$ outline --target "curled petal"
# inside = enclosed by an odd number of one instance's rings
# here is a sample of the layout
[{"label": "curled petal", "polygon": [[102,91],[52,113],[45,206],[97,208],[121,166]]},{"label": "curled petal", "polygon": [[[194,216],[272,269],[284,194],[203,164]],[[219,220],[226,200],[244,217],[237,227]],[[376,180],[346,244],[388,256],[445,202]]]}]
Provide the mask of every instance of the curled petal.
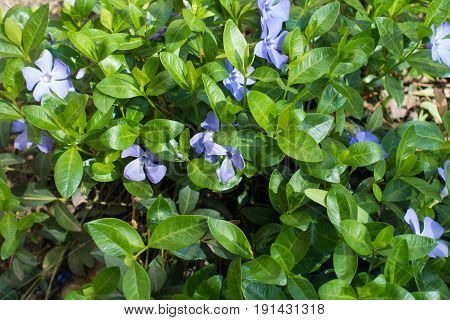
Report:
[{"label": "curled petal", "polygon": [[285,55],[279,53],[277,49],[273,48],[269,48],[268,51],[269,56],[272,63],[279,69],[280,69],[287,63],[288,59],[289,58]]},{"label": "curled petal", "polygon": [[144,172],[144,166],[142,161],[138,157],[138,159],[132,161],[125,167],[124,172],[124,177],[129,180],[134,181],[141,181],[145,180],[146,176]]},{"label": "curled petal", "polygon": [[231,159],[227,158],[225,158],[221,165],[220,169],[219,170],[219,176],[220,180],[224,183],[226,183],[235,176],[235,173]]},{"label": "curled petal", "polygon": [[160,182],[164,177],[167,171],[167,170],[166,166],[158,164],[153,163],[150,161],[146,161],[144,166],[147,177],[153,184],[156,184]]},{"label": "curled petal", "polygon": [[431,238],[436,240],[440,238],[444,232],[444,229],[438,222],[434,221],[429,217],[425,217],[424,222],[424,227],[422,232],[421,235],[426,237]]},{"label": "curled petal", "polygon": [[409,209],[408,209],[404,217],[404,219],[409,225],[411,229],[415,234],[419,235],[420,233],[420,229],[418,217],[415,211],[411,208]]},{"label": "curled petal", "polygon": [[35,65],[38,66],[43,73],[49,73],[52,71],[53,63],[53,58],[51,53],[47,50],[43,50],[39,59],[35,61]]},{"label": "curled petal", "polygon": [[121,156],[121,158],[132,157],[137,158],[141,157],[144,153],[144,150],[139,146],[135,144],[130,147],[122,151]]},{"label": "curled petal", "polygon": [[26,83],[27,90],[31,91],[41,79],[43,73],[39,70],[35,68],[29,67],[25,67],[22,69],[22,73]]},{"label": "curled petal", "polygon": [[211,141],[212,142],[206,142],[205,145],[206,152],[208,155],[212,155],[221,156],[227,155],[228,150],[224,147],[218,144]]},{"label": "curled petal", "polygon": [[190,146],[194,148],[195,148],[195,152],[198,154],[202,154],[205,149],[203,139],[204,141],[204,137],[205,133],[203,132],[199,133],[198,133],[191,138],[190,141]]}]

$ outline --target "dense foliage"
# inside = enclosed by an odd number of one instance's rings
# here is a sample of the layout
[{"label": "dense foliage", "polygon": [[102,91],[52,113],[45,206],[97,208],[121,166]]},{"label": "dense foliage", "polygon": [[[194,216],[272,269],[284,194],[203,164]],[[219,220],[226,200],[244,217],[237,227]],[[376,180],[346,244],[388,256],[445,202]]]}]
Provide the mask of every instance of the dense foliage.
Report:
[{"label": "dense foliage", "polygon": [[402,107],[405,96],[404,82],[422,78],[432,87],[446,87],[445,78],[450,76],[450,26],[447,22],[450,0],[292,0],[188,0],[67,0],[58,15],[49,18],[48,4],[35,9],[16,6],[0,15],[0,149],[0,298],[5,299],[55,298],[86,299],[448,299],[449,266],[447,245],[450,207],[449,192],[450,112],[433,104],[414,121],[393,121],[388,116],[388,102]]}]

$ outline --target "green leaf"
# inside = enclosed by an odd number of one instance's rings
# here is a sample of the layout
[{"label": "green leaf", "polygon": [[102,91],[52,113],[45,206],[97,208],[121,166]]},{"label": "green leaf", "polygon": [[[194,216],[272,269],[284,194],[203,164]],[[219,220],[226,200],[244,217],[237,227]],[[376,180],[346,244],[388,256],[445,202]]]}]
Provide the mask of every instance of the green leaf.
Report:
[{"label": "green leaf", "polygon": [[96,90],[97,89],[104,94],[105,94],[114,98],[123,99],[129,99],[135,97],[143,95],[134,85],[126,81],[121,78],[115,77],[106,77],[96,86]]},{"label": "green leaf", "polygon": [[323,155],[322,151],[316,141],[307,133],[303,131],[294,129],[290,129],[281,132],[277,137],[278,145],[283,152],[290,157],[297,160],[305,162],[321,162],[323,159]]},{"label": "green leaf", "polygon": [[36,127],[43,130],[58,130],[59,128],[54,121],[54,117],[49,110],[41,106],[31,105],[28,106],[24,106],[22,109],[28,121]]},{"label": "green leaf", "polygon": [[195,208],[199,199],[200,193],[199,191],[191,189],[188,184],[186,186],[181,189],[179,193],[179,209],[181,214],[187,214],[192,212]]},{"label": "green leaf", "polygon": [[341,221],[345,220],[350,219],[356,220],[358,215],[358,208],[357,203],[353,195],[343,186],[339,184],[334,184],[326,196],[326,203],[322,204],[327,208],[327,214],[331,223],[338,229]]},{"label": "green leaf", "polygon": [[187,67],[184,61],[176,55],[172,53],[166,52],[162,52],[160,55],[160,59],[163,65],[170,74],[175,82],[182,88],[186,90],[190,90],[189,86],[186,79],[188,71],[187,72]]},{"label": "green leaf", "polygon": [[120,280],[120,268],[115,266],[111,267],[105,269],[98,273],[96,275],[92,282],[95,294],[98,297],[105,296],[114,292],[118,285]]},{"label": "green leaf", "polygon": [[317,300],[318,296],[316,291],[314,287],[309,280],[299,275],[293,275],[288,277],[287,286],[288,291],[292,298],[296,300]]},{"label": "green leaf", "polygon": [[400,285],[404,285],[408,282],[412,275],[412,270],[409,264],[409,255],[407,242],[404,239],[397,242],[390,253],[386,261],[384,272],[386,279],[391,283],[395,283]]},{"label": "green leaf", "polygon": [[91,236],[99,249],[108,256],[121,257],[129,256],[144,249],[145,246],[139,234],[130,225],[123,221],[112,218],[105,218],[92,221],[85,224],[87,231]]},{"label": "green leaf", "polygon": [[393,99],[394,99],[397,104],[397,108],[398,106],[400,108],[403,104],[404,97],[403,86],[402,80],[397,79],[389,75],[385,75],[385,88]]},{"label": "green leaf", "polygon": [[447,18],[450,5],[450,1],[448,0],[433,0],[429,6],[424,24],[428,27],[432,25],[438,26],[442,24],[445,20]]},{"label": "green leaf", "polygon": [[402,177],[399,179],[401,179],[416,189],[422,194],[431,197],[437,201],[440,201],[441,198],[437,191],[430,185],[425,181],[421,179],[414,177]]},{"label": "green leaf", "polygon": [[383,159],[383,153],[381,148],[378,143],[370,142],[359,142],[352,145],[338,156],[338,160],[342,163],[349,166],[356,167],[365,167],[373,164]]},{"label": "green leaf", "polygon": [[178,215],[167,218],[158,225],[153,232],[149,241],[149,247],[154,248],[168,250],[178,250],[186,247],[196,242],[203,237],[203,236],[207,231],[207,225],[206,218],[202,216],[186,215]]},{"label": "green leaf", "polygon": [[191,34],[191,31],[189,27],[183,19],[179,19],[171,22],[168,27],[166,32],[165,39],[165,43],[167,52],[172,53],[178,50],[187,40]]},{"label": "green leaf", "polygon": [[373,248],[371,242],[370,235],[367,228],[361,223],[357,221],[348,219],[340,222],[340,232],[344,239],[347,244],[357,253],[361,255],[369,255],[373,252]]},{"label": "green leaf", "polygon": [[78,151],[74,148],[70,148],[61,155],[58,159],[55,166],[55,170],[54,177],[56,186],[61,195],[65,198],[70,198],[75,192],[80,184],[82,180],[83,174],[83,161]]},{"label": "green leaf", "polygon": [[330,69],[332,65],[336,55],[336,49],[332,48],[322,47],[324,48],[316,48],[309,51],[305,54],[298,60],[290,64],[289,68],[290,70],[288,82],[289,85],[310,83],[311,82],[318,79],[327,73]]},{"label": "green leaf", "polygon": [[432,151],[436,151],[440,149],[444,146],[445,141],[440,129],[437,125],[431,122],[419,121],[412,121],[402,124],[397,130],[399,136],[403,136],[409,127],[414,127],[416,135],[416,147],[425,150]]},{"label": "green leaf", "polygon": [[355,89],[349,86],[339,83],[335,81],[331,80],[331,84],[336,90],[338,92],[347,99],[344,104],[345,111],[351,113],[355,118],[361,119],[364,111],[364,101],[361,96],[359,92]]},{"label": "green leaf", "polygon": [[49,11],[49,5],[47,4],[40,7],[34,12],[31,15],[24,27],[23,31],[22,42],[24,51],[27,53],[38,46],[41,42],[45,36],[48,23]]},{"label": "green leaf", "polygon": [[75,9],[78,14],[83,18],[88,16],[92,11],[97,1],[98,0],[76,0],[74,6]]},{"label": "green leaf", "polygon": [[67,34],[72,44],[77,50],[81,52],[85,55],[91,60],[96,62],[100,61],[97,52],[96,45],[90,34],[84,30],[77,32],[69,31]]},{"label": "green leaf", "polygon": [[355,253],[345,242],[340,242],[336,247],[334,251],[333,258],[333,265],[335,273],[338,278],[343,280],[349,284],[350,284],[352,280],[356,273],[358,265],[358,257]]},{"label": "green leaf", "polygon": [[274,101],[269,97],[263,93],[256,91],[250,91],[248,95],[248,102],[250,110],[257,123],[265,130],[269,133],[276,131],[276,126],[278,114],[278,109]]},{"label": "green leaf", "polygon": [[233,259],[228,268],[228,272],[225,281],[225,291],[224,293],[227,299],[234,300],[243,300],[242,283],[241,258],[236,256]]},{"label": "green leaf", "polygon": [[135,141],[138,136],[130,127],[124,124],[119,124],[109,129],[100,136],[100,140],[103,145],[109,148],[116,150],[124,150],[133,145]]},{"label": "green leaf", "polygon": [[224,122],[226,119],[226,102],[227,104],[226,98],[223,92],[219,86],[210,77],[205,74],[202,74],[202,79],[205,91],[208,97],[208,99],[213,110],[221,122]]},{"label": "green leaf", "polygon": [[401,137],[401,139],[397,149],[396,158],[396,167],[398,172],[401,172],[404,162],[409,158],[415,154],[416,148],[416,134],[414,126],[412,126],[406,130]]},{"label": "green leaf", "polygon": [[81,232],[82,230],[80,223],[78,221],[75,217],[67,208],[61,201],[56,201],[53,205],[51,209],[51,210],[55,217],[57,223],[63,228],[68,231],[77,232]]},{"label": "green leaf", "polygon": [[348,283],[343,280],[339,279],[334,279],[324,284],[320,287],[318,292],[320,299],[325,300],[356,300],[357,296],[354,290]]},{"label": "green leaf", "polygon": [[13,57],[22,57],[22,53],[20,49],[16,46],[14,44],[10,43],[3,39],[0,39],[0,57],[4,57],[8,58]]},{"label": "green leaf", "polygon": [[367,124],[366,128],[370,131],[374,131],[382,126],[383,122],[383,110],[382,106],[378,106],[370,117],[369,121]]},{"label": "green leaf", "polygon": [[143,137],[148,140],[155,143],[165,143],[181,134],[184,128],[183,124],[179,122],[165,119],[155,119],[146,123],[143,129]]},{"label": "green leaf", "polygon": [[226,221],[215,219],[210,218],[208,221],[208,226],[210,231],[213,236],[224,248],[233,253],[242,257],[250,259],[253,258],[253,253],[250,245],[244,233],[238,227],[231,223]]},{"label": "green leaf", "polygon": [[288,273],[294,267],[296,262],[293,253],[287,248],[282,245],[275,243],[273,243],[270,248],[270,255],[278,264],[284,271]]},{"label": "green leaf", "polygon": [[150,300],[151,285],[150,281],[149,276],[143,267],[137,262],[133,261],[131,265],[127,269],[124,275],[122,284],[123,290],[124,295],[127,300]]},{"label": "green leaf", "polygon": [[299,123],[298,129],[304,131],[310,135],[317,143],[320,143],[328,136],[332,129],[334,124],[334,118],[333,116],[315,113],[308,113],[303,120]]},{"label": "green leaf", "polygon": [[214,191],[224,191],[229,189],[233,187],[239,183],[242,177],[237,176],[225,184],[220,181],[218,177],[217,171],[214,165],[204,159],[195,159],[190,161],[188,165],[188,175],[190,180],[197,186],[201,188],[207,188]]},{"label": "green leaf", "polygon": [[424,73],[435,77],[439,77],[446,78],[450,77],[450,67],[444,64],[437,61],[432,61],[431,50],[421,50],[407,57],[406,61],[414,68],[420,73]]},{"label": "green leaf", "polygon": [[399,241],[405,240],[409,251],[409,259],[414,260],[422,258],[428,255],[437,245],[437,241],[433,239],[426,237],[418,235],[412,234],[406,234],[404,235],[400,235],[393,238],[392,242],[392,246],[395,247]]},{"label": "green leaf", "polygon": [[227,58],[232,65],[243,74],[247,74],[246,70],[247,64],[246,57],[245,59],[248,44],[245,38],[237,27],[232,20],[228,20],[225,26],[223,37],[224,48]]},{"label": "green leaf", "polygon": [[18,120],[22,118],[22,117],[16,110],[12,105],[4,101],[0,100],[0,120],[3,121],[9,121]]},{"label": "green leaf", "polygon": [[401,31],[397,25],[395,21],[390,18],[386,17],[376,17],[375,20],[380,36],[380,40],[379,44],[383,46],[397,58],[399,58],[402,56],[404,48],[403,45],[403,35]]},{"label": "green leaf", "polygon": [[6,35],[10,41],[14,43],[16,46],[21,47],[22,37],[22,30],[20,25],[11,17],[4,19],[4,27]]},{"label": "green leaf", "polygon": [[311,40],[324,34],[332,28],[335,23],[337,19],[339,14],[340,6],[339,2],[336,1],[320,7],[317,11],[316,10],[309,20],[308,25],[305,31],[307,38]]},{"label": "green leaf", "polygon": [[17,221],[15,215],[11,213],[7,213],[3,215],[3,216],[0,220],[0,233],[6,241],[7,240],[11,240],[15,238],[17,231],[18,227],[17,226]]},{"label": "green leaf", "polygon": [[271,82],[275,81],[280,77],[278,72],[275,70],[269,67],[265,66],[263,66],[256,68],[250,75],[251,79],[258,80],[264,82]]},{"label": "green leaf", "polygon": [[171,208],[169,204],[164,198],[161,194],[160,194],[150,207],[147,213],[147,221],[149,224],[153,223],[158,224],[163,221],[169,217],[174,215]]},{"label": "green leaf", "polygon": [[286,275],[284,271],[272,257],[263,255],[255,259],[251,262],[249,270],[249,274],[258,281],[266,284],[275,285],[285,286],[287,283],[287,279]]},{"label": "green leaf", "polygon": [[204,22],[200,19],[194,15],[192,11],[187,9],[182,9],[182,13],[184,20],[188,25],[190,29],[194,32],[202,32],[206,30],[207,28]]}]

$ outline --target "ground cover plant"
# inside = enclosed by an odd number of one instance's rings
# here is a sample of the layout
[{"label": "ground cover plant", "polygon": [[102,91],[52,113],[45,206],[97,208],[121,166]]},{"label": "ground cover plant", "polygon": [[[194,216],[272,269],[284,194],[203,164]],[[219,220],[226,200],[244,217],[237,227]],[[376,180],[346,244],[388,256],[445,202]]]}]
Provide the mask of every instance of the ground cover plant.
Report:
[{"label": "ground cover plant", "polygon": [[449,266],[447,241],[449,234],[449,135],[450,115],[448,108],[450,65],[450,24],[446,21],[450,6],[449,0],[342,0],[266,0],[250,1],[228,0],[66,0],[57,14],[49,15],[48,4],[35,8],[16,6],[0,14],[0,299],[448,299]]}]

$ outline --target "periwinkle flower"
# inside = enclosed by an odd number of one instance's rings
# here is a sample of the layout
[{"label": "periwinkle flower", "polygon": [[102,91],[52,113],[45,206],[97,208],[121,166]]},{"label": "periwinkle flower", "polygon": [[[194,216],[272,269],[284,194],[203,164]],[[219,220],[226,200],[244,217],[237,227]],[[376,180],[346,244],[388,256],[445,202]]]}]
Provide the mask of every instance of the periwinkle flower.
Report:
[{"label": "periwinkle flower", "polygon": [[[219,131],[220,126],[219,124],[219,120],[214,112],[208,112],[205,121],[201,122],[201,127],[207,131],[198,133],[191,138],[190,143],[191,147],[195,148],[195,153],[200,154],[205,151],[205,143],[213,141],[213,137],[215,132]],[[205,153],[205,159],[212,163],[217,161],[217,156],[211,156]]]},{"label": "periwinkle flower", "polygon": [[288,57],[281,52],[284,39],[288,33],[285,31],[281,32],[281,24],[276,23],[274,19],[265,20],[261,17],[262,32],[261,37],[262,41],[258,42],[255,48],[255,55],[261,58],[263,58],[271,62],[280,70],[288,61]]},{"label": "periwinkle flower", "polygon": [[450,23],[446,22],[440,25],[436,30],[433,24],[432,29],[433,33],[430,40],[431,40],[432,60],[445,63],[446,65],[450,67],[450,38],[447,37],[450,35]]},{"label": "periwinkle flower", "polygon": [[[241,72],[234,68],[228,60],[226,62],[226,68],[229,74],[228,78],[224,79],[223,83],[228,90],[232,93],[236,100],[241,101],[244,97],[244,87],[245,81],[244,77]],[[247,86],[252,85],[256,82],[253,79],[247,78],[246,84]],[[255,70],[252,66],[248,68],[247,77]],[[247,94],[248,92],[248,86],[247,88]]]},{"label": "periwinkle flower", "polygon": [[274,24],[278,24],[280,29],[283,22],[289,21],[290,5],[290,0],[258,0],[258,6],[262,16],[264,20],[272,19]]},{"label": "periwinkle flower", "polygon": [[438,172],[444,181],[444,187],[441,193],[442,198],[443,197],[447,197],[448,195],[448,186],[447,173],[449,172],[450,160],[446,160],[448,161],[445,161],[443,168],[438,168]]},{"label": "periwinkle flower", "polygon": [[70,68],[59,59],[53,59],[52,55],[48,50],[44,50],[39,59],[35,61],[35,64],[39,69],[31,67],[25,67],[21,70],[26,83],[27,89],[33,92],[33,96],[36,101],[40,102],[44,95],[49,94],[52,92],[56,94],[59,98],[63,99],[67,96],[68,92],[73,90],[72,84],[68,78],[70,74]]},{"label": "periwinkle flower", "polygon": [[424,231],[420,232],[420,227],[418,217],[415,211],[411,208],[407,210],[404,219],[409,225],[411,229],[415,234],[437,240],[438,244],[428,255],[428,256],[433,258],[448,257],[448,248],[447,244],[443,241],[439,240],[444,232],[444,228],[437,222],[433,220],[429,217],[425,217],[423,224],[423,230]]},{"label": "periwinkle flower", "polygon": [[127,149],[123,150],[121,156],[122,158],[131,157],[137,158],[127,165],[124,170],[124,177],[129,180],[134,181],[143,181],[147,177],[149,181],[155,184],[159,183],[164,177],[167,171],[167,167],[159,163],[159,159],[148,150],[144,151],[141,147],[137,145],[133,145]]},{"label": "periwinkle flower", "polygon": [[65,272],[61,272],[56,278],[56,286],[59,287],[60,287],[67,283],[72,281],[73,280],[73,276],[72,272],[68,271],[63,271]]},{"label": "periwinkle flower", "polygon": [[[26,122],[23,120],[17,120],[12,123],[11,128],[11,132],[18,135],[14,142],[14,148],[18,150],[25,150],[29,148],[34,144],[30,141],[28,137],[28,131]],[[52,139],[43,132],[41,134],[41,142],[37,146],[40,151],[44,153],[48,153],[52,151],[53,145]]]},{"label": "periwinkle flower", "polygon": [[349,135],[350,141],[349,140],[350,145],[352,145],[358,142],[373,142],[377,144],[381,147],[383,154],[383,159],[387,158],[388,155],[381,144],[379,138],[371,132],[367,130],[363,131],[362,131],[358,128],[357,127],[356,135],[354,136]]},{"label": "periwinkle flower", "polygon": [[245,163],[243,158],[240,152],[235,148],[230,147],[226,146],[222,146],[216,143],[212,142],[206,142],[205,146],[207,154],[214,156],[225,156],[218,173],[221,182],[226,183],[230,180],[236,175],[235,171],[233,167],[235,167],[240,170],[243,170],[245,167]]}]

